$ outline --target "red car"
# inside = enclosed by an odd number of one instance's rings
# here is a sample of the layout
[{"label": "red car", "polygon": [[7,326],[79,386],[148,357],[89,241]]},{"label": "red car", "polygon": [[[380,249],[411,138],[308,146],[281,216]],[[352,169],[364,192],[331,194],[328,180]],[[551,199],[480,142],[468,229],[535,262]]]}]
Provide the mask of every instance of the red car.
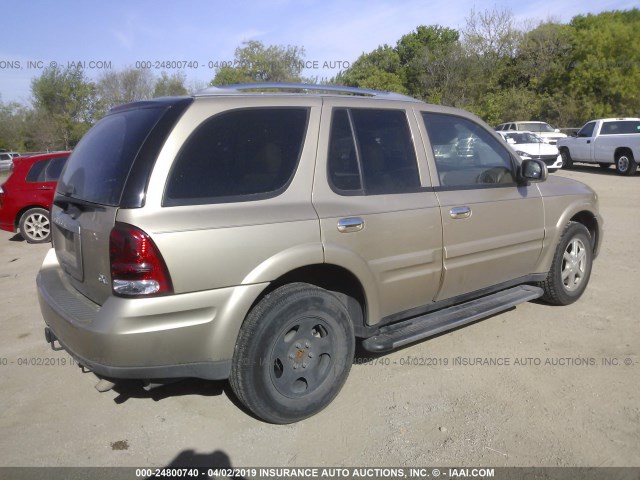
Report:
[{"label": "red car", "polygon": [[59,176],[71,152],[66,151],[13,158],[13,170],[5,182],[0,186],[0,229],[12,232],[19,232],[28,243],[44,243],[50,240],[50,210]]}]

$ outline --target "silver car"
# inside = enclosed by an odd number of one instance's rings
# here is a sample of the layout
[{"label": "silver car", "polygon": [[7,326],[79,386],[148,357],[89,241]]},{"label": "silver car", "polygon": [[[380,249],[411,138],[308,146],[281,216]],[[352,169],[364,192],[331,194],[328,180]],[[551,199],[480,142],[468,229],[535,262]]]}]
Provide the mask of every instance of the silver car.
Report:
[{"label": "silver car", "polygon": [[562,306],[578,300],[586,288],[603,235],[596,194],[584,184],[561,177],[547,179],[547,166],[537,159],[523,160],[480,119],[459,109],[431,105],[397,94],[332,86],[255,84],[208,89],[191,97],[157,99],[115,107],[86,134],[71,155],[59,181],[52,211],[53,245],[36,279],[47,341],[65,348],[79,363],[102,378],[102,390],[122,379],[228,378],[239,400],[259,418],[275,423],[292,423],[321,411],[338,393],[351,370],[356,339],[370,352],[387,352],[537,298]]}]

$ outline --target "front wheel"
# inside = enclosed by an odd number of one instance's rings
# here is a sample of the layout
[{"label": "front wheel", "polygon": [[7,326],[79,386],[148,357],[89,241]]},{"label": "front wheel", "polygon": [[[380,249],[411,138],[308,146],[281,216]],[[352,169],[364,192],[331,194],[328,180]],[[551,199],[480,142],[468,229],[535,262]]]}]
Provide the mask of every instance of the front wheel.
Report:
[{"label": "front wheel", "polygon": [[621,175],[630,176],[635,174],[637,168],[637,164],[632,155],[631,152],[622,152],[616,156],[615,163],[616,167],[616,171]]},{"label": "front wheel", "polygon": [[50,239],[50,224],[49,213],[47,210],[40,208],[31,208],[22,215],[19,222],[20,234],[28,243],[47,243]]},{"label": "front wheel", "polygon": [[327,406],[337,395],[347,378],[353,361],[355,342],[353,327],[346,308],[334,294],[310,284],[295,283],[280,287],[267,295],[252,309],[241,328],[235,348],[229,381],[236,396],[249,410],[262,419],[272,423],[285,424],[301,420],[315,414]]},{"label": "front wheel", "polygon": [[572,159],[568,150],[564,149],[559,153],[561,154],[562,162],[562,169],[568,169],[572,168],[573,164],[573,163]]},{"label": "front wheel", "polygon": [[590,276],[593,258],[593,250],[591,237],[589,232],[584,225],[576,222],[570,222],[563,233],[555,252],[551,267],[546,279],[540,285],[544,290],[543,300],[556,305],[568,305],[578,300],[586,289]]}]

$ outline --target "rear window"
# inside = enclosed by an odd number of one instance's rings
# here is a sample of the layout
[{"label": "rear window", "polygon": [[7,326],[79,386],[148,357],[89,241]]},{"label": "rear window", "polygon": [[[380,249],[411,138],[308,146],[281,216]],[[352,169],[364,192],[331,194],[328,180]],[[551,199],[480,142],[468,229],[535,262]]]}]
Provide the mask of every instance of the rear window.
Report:
[{"label": "rear window", "polygon": [[620,121],[604,122],[602,126],[600,134],[602,135],[623,134],[629,134],[640,133],[640,121],[634,121]]},{"label": "rear window", "polygon": [[107,116],[98,122],[81,140],[70,157],[58,183],[57,192],[63,195],[88,202],[105,205],[118,206],[121,198],[126,180],[134,160],[149,133],[165,111],[162,106],[152,108],[142,108],[115,113]]}]

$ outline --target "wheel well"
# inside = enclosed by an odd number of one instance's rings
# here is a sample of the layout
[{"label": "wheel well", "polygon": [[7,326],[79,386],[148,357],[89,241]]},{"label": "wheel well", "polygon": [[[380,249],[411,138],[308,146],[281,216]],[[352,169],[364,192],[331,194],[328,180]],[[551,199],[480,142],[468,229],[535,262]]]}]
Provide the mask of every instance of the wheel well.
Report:
[{"label": "wheel well", "polygon": [[625,154],[625,153],[632,157],[633,159],[633,154],[631,150],[627,147],[620,147],[618,148],[617,148],[614,154],[614,159],[617,159],[619,155]]},{"label": "wheel well", "polygon": [[255,301],[251,308],[271,292],[280,287],[287,284],[299,282],[311,284],[336,294],[348,310],[353,324],[356,336],[363,336],[366,329],[366,299],[363,287],[357,278],[349,271],[339,266],[327,264],[316,264],[295,269],[274,280],[270,284]]},{"label": "wheel well", "polygon": [[590,234],[593,240],[593,247],[595,250],[598,240],[598,229],[597,222],[594,216],[591,212],[586,211],[582,211],[572,217],[569,221],[577,222],[582,224],[586,227]]}]

